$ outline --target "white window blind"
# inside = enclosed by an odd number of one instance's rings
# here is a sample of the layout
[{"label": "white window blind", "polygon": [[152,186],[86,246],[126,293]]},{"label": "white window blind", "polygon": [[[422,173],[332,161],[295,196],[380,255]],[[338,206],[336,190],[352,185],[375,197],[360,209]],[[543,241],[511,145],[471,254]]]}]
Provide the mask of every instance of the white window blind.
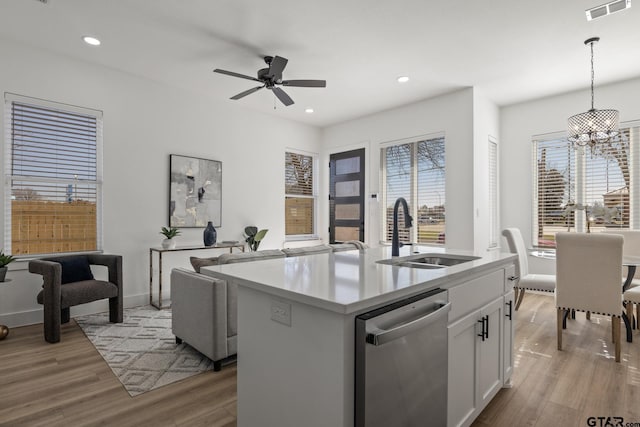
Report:
[{"label": "white window blind", "polygon": [[398,197],[405,198],[409,206],[410,213],[414,219],[413,226],[410,230],[405,228],[403,215],[399,215],[399,236],[401,242],[411,242],[435,244],[445,244],[445,138],[440,136],[407,143],[386,146],[381,149],[381,171],[383,195],[382,199],[383,241],[391,241],[393,225],[393,206]]},{"label": "white window blind", "polygon": [[101,250],[100,225],[101,180],[99,164],[100,144],[102,137],[102,121],[100,112],[12,95],[6,95],[5,144],[6,149],[5,228],[5,248],[16,256]]},{"label": "white window blind", "polygon": [[498,146],[496,141],[489,139],[488,144],[488,195],[489,237],[489,248],[497,248],[499,238],[498,235],[498,190]]},{"label": "white window blind", "polygon": [[314,156],[291,152],[285,152],[285,232],[286,236],[310,236],[315,235],[315,215],[316,195],[314,179]]},{"label": "white window blind", "polygon": [[571,148],[571,144],[563,137],[558,136],[550,139],[534,141],[534,200],[534,210],[533,214],[534,222],[534,245],[555,247],[555,233],[575,226],[571,206],[576,203],[575,196],[575,151]]},{"label": "white window blind", "polygon": [[595,232],[617,228],[621,229],[638,228],[640,224],[632,225],[633,212],[637,214],[640,201],[638,194],[638,173],[634,175],[633,156],[637,156],[640,128],[635,123],[622,128],[620,136],[610,142],[598,144],[595,149],[575,147],[560,134],[545,138],[534,139],[534,210],[533,239],[534,245],[551,247],[555,247],[555,234],[559,231],[586,231]]}]

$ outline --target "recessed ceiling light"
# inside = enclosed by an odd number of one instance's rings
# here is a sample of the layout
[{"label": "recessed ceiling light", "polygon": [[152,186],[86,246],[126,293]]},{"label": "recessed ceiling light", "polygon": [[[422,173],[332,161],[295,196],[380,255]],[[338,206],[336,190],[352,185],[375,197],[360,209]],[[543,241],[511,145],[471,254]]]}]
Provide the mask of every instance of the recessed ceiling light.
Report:
[{"label": "recessed ceiling light", "polygon": [[409,81],[409,77],[405,76],[401,76],[397,78],[397,81],[400,83],[405,83]]},{"label": "recessed ceiling light", "polygon": [[314,109],[312,108],[306,108],[305,111],[305,113],[309,113],[309,114],[314,112]]},{"label": "recessed ceiling light", "polygon": [[100,40],[97,39],[97,38],[89,36],[84,36],[83,39],[84,42],[88,44],[93,46],[97,46],[101,44]]}]

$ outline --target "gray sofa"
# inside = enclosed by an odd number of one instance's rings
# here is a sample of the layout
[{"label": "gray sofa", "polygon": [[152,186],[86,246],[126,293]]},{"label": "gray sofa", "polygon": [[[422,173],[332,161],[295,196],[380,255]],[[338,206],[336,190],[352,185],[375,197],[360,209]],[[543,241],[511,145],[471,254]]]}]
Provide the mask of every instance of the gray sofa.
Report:
[{"label": "gray sofa", "polygon": [[[215,372],[221,369],[223,361],[237,355],[237,286],[223,280],[182,268],[174,268],[171,273],[172,329],[178,343],[185,342],[212,360]],[[301,248],[280,250],[268,250],[220,255],[219,257],[204,259],[192,258],[192,263],[198,270],[202,266],[256,261],[294,256],[306,255],[336,251],[364,249],[364,244],[360,242],[345,242],[334,247],[325,245]]]}]

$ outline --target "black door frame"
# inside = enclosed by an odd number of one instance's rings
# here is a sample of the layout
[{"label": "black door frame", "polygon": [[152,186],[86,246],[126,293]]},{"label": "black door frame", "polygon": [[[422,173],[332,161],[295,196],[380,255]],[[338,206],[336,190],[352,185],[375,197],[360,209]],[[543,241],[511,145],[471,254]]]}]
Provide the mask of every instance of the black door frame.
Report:
[{"label": "black door frame", "polygon": [[[337,153],[330,154],[329,169],[330,167],[329,184],[329,243],[336,243],[335,238],[335,228],[341,226],[359,228],[359,240],[363,242],[365,238],[364,234],[365,202],[365,158],[366,152],[364,147],[358,149]],[[360,204],[360,219],[354,220],[337,220],[335,217],[335,210],[336,202],[348,204]],[[335,187],[337,182],[348,181],[354,180],[360,180],[359,192],[360,196],[342,197],[337,198],[335,195]],[[356,173],[345,174],[336,176],[336,161],[342,159],[351,158],[360,157],[360,171]]]}]

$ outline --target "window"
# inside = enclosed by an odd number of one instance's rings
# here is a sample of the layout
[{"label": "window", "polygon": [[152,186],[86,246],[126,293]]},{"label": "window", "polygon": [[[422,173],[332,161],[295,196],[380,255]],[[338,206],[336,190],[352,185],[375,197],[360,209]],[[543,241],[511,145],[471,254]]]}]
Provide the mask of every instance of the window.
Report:
[{"label": "window", "polygon": [[5,94],[5,250],[17,256],[101,250],[101,181],[100,154],[102,135],[102,112],[13,95]]},{"label": "window", "polygon": [[412,229],[404,229],[403,215],[399,215],[399,236],[401,242],[412,242],[434,244],[445,244],[445,141],[444,136],[435,136],[416,141],[386,146],[381,149],[382,207],[383,211],[381,217],[383,221],[382,227],[383,233],[382,240],[391,242],[393,226],[393,209],[396,199],[400,197],[405,198],[409,206],[410,213],[414,220]]},{"label": "window", "polygon": [[315,225],[316,201],[317,199],[314,179],[315,161],[314,157],[310,155],[293,152],[285,152],[285,233],[287,238],[311,238],[316,236]]},{"label": "window", "polygon": [[488,193],[489,231],[489,248],[497,248],[499,239],[498,234],[498,160],[498,146],[496,141],[489,137],[488,146]]},{"label": "window", "polygon": [[576,148],[561,134],[551,135],[545,138],[534,138],[534,168],[533,239],[534,245],[546,247],[555,247],[555,234],[559,231],[599,231],[615,228],[623,229],[638,228],[640,224],[632,223],[631,216],[640,206],[640,197],[630,193],[630,188],[638,187],[637,177],[633,177],[630,158],[633,154],[637,156],[640,127],[631,126],[621,129],[620,137],[608,143],[598,144],[593,151],[589,148]]}]

